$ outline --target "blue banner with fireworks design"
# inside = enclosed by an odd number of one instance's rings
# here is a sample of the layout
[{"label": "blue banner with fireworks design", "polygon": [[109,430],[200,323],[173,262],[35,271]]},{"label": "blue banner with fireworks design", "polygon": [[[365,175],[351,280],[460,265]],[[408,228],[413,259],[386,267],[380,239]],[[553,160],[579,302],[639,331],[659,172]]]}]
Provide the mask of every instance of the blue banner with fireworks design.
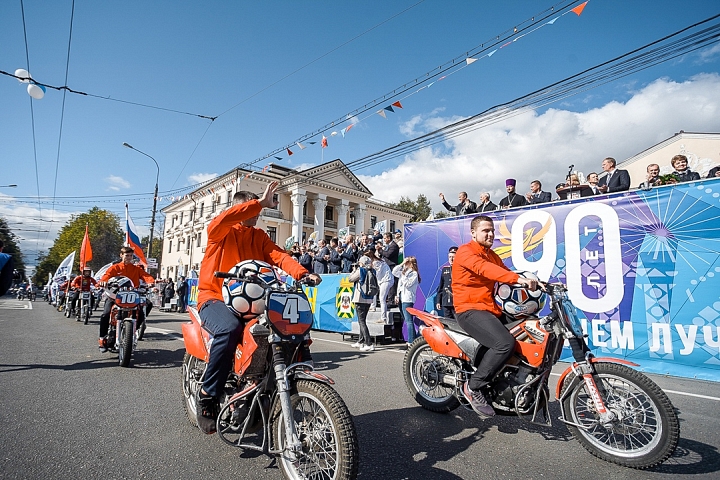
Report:
[{"label": "blue banner with fireworks design", "polygon": [[[645,371],[720,381],[720,180],[709,180],[581,199],[489,213],[497,227],[494,249],[512,270],[536,272],[543,281],[559,281],[568,284],[570,298],[580,311],[591,348],[596,355],[621,357],[639,364]],[[471,216],[408,224],[405,233],[405,256],[416,255],[423,281],[418,289],[416,307],[432,311],[441,268],[446,263],[448,247],[469,242]]]}]

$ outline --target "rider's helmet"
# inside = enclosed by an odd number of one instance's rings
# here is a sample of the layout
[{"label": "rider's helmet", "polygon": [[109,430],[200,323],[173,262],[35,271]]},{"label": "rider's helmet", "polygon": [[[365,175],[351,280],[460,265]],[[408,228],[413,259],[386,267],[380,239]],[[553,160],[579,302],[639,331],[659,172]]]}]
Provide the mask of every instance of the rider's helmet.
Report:
[{"label": "rider's helmet", "polygon": [[[494,290],[494,297],[496,302],[504,313],[510,317],[518,320],[526,318],[536,314],[545,306],[546,300],[546,294],[540,289],[533,291],[526,287],[518,284],[513,284],[497,283]],[[521,277],[529,279],[538,280],[537,276],[530,272],[521,271],[516,273]]]},{"label": "rider's helmet", "polygon": [[117,293],[122,290],[130,290],[134,288],[134,284],[130,278],[123,276],[112,277],[107,283],[107,287],[105,289],[105,293],[110,299],[115,300]]},{"label": "rider's helmet", "polygon": [[265,288],[278,282],[278,278],[274,268],[265,262],[254,260],[247,260],[237,264],[228,272],[232,274],[240,274],[244,277],[250,279],[254,277],[261,282],[255,283],[248,281],[242,281],[235,278],[228,278],[224,280],[222,288],[223,299],[230,310],[236,314],[246,319],[250,319],[264,313],[266,307],[265,302]]},{"label": "rider's helmet", "polygon": [[88,276],[92,273],[92,269],[89,267],[87,266],[83,268],[82,273],[84,277],[85,275],[86,271]]}]

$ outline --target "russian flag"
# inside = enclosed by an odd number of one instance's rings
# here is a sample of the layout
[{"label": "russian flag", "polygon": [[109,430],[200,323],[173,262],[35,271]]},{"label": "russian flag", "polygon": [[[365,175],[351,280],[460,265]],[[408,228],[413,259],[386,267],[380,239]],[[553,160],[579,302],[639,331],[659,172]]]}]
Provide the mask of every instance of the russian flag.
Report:
[{"label": "russian flag", "polygon": [[133,248],[135,254],[139,259],[141,263],[147,267],[147,262],[142,249],[140,239],[137,233],[137,228],[130,217],[127,202],[125,205],[126,227],[126,236],[125,245]]}]

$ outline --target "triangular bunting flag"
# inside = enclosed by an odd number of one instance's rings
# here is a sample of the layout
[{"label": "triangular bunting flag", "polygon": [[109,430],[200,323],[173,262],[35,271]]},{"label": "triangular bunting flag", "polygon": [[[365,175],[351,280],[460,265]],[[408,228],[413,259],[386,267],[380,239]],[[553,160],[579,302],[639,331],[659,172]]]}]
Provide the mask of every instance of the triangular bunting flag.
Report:
[{"label": "triangular bunting flag", "polygon": [[318,142],[307,142],[311,145],[313,145],[317,143]]},{"label": "triangular bunting flag", "polygon": [[497,52],[497,49],[494,50],[486,55],[488,56],[489,57],[490,57],[495,53]]},{"label": "triangular bunting flag", "polygon": [[328,145],[327,138],[323,135],[321,143],[322,148],[326,148]]},{"label": "triangular bunting flag", "polygon": [[394,113],[394,108],[393,110],[392,106],[388,106],[383,109]]},{"label": "triangular bunting flag", "polygon": [[588,2],[587,1],[577,6],[571,10],[574,13],[578,16],[580,16]]},{"label": "triangular bunting flag", "polygon": [[304,150],[306,147],[299,142],[296,142],[297,146],[302,150]]},{"label": "triangular bunting flag", "polygon": [[274,157],[276,159],[280,161],[283,160],[282,157],[276,157],[278,156]]},{"label": "triangular bunting flag", "polygon": [[555,17],[555,18],[547,22],[546,24],[548,24],[552,25],[557,21],[559,17]]},{"label": "triangular bunting flag", "polygon": [[[400,101],[397,101],[393,103],[392,106],[394,106],[398,108],[400,108],[402,109],[403,107]],[[349,131],[349,128],[348,129]]]},{"label": "triangular bunting flag", "polygon": [[341,134],[343,137],[344,139],[345,135],[345,134],[347,130],[347,128],[343,128],[340,132],[341,132]]},{"label": "triangular bunting flag", "polygon": [[466,57],[466,64],[469,65],[473,63],[478,60],[476,58],[472,58],[468,57],[467,59]]},{"label": "triangular bunting flag", "polygon": [[386,114],[384,110],[380,110],[376,112],[376,113],[384,118],[386,118]]},{"label": "triangular bunting flag", "polygon": [[286,149],[288,156],[289,156],[293,155],[293,152],[288,148],[286,148]]}]

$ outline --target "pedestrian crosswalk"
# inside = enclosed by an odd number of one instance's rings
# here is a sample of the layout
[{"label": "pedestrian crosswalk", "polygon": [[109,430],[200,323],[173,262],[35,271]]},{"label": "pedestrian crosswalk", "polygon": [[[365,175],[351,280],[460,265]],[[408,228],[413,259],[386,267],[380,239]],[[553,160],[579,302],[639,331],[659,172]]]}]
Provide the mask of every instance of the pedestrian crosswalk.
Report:
[{"label": "pedestrian crosswalk", "polygon": [[28,300],[19,300],[9,297],[7,298],[0,298],[0,310],[32,310],[33,308],[32,302]]}]

